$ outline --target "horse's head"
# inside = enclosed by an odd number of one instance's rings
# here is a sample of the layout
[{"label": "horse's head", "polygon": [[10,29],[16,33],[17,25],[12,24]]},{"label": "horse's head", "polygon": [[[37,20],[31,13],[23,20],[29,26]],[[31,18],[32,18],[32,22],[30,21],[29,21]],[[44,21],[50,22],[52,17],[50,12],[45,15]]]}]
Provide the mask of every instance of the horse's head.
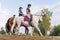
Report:
[{"label": "horse's head", "polygon": [[36,12],[34,15],[38,17],[39,22],[43,21],[42,20],[42,18],[43,16],[48,17],[47,13],[43,10],[39,10],[41,11]]},{"label": "horse's head", "polygon": [[12,26],[14,19],[12,16],[9,21]]}]

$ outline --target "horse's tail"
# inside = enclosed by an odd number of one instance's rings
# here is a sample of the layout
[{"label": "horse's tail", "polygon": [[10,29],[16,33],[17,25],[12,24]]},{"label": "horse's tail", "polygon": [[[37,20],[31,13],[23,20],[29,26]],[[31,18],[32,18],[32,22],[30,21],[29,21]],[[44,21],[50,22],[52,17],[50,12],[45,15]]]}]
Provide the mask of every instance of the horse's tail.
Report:
[{"label": "horse's tail", "polygon": [[7,33],[10,32],[10,28],[11,28],[9,24],[9,20],[11,19],[8,19],[6,24],[5,27]]}]

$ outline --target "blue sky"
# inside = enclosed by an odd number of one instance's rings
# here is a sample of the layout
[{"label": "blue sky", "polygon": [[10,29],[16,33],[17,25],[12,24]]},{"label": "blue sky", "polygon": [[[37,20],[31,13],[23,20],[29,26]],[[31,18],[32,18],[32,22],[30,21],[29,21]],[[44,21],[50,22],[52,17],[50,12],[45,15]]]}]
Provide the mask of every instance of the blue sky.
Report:
[{"label": "blue sky", "polygon": [[39,9],[46,8],[52,9],[50,10],[54,12],[53,13],[51,20],[52,19],[51,21],[52,25],[51,26],[57,25],[60,24],[60,18],[59,20],[60,14],[60,0],[0,0],[0,24],[1,28],[3,25],[4,27],[6,23],[8,18],[12,16],[14,14],[18,16],[18,9],[21,5],[23,7],[23,11],[25,15],[26,14],[25,10],[26,11],[27,4],[30,4],[28,3],[32,4],[31,10],[32,14],[36,13],[37,12],[41,10]]},{"label": "blue sky", "polygon": [[19,7],[22,6],[23,8],[24,13],[25,11],[25,10],[27,6],[28,3],[31,3],[33,7],[34,5],[38,6],[45,5],[47,4],[50,5],[60,2],[60,0],[0,0],[1,4],[2,4],[2,8],[6,8],[12,11],[13,12],[17,12]]}]

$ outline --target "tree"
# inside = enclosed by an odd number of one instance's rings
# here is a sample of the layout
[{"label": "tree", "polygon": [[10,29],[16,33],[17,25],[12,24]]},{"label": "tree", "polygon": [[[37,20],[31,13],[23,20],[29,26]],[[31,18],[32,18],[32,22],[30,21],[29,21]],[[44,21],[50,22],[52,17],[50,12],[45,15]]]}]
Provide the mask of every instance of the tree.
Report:
[{"label": "tree", "polygon": [[1,34],[5,34],[6,33],[3,28],[2,26],[0,33]]},{"label": "tree", "polygon": [[43,35],[47,35],[47,31],[51,29],[50,28],[51,23],[50,22],[51,18],[50,17],[52,16],[52,12],[48,10],[48,8],[44,9],[43,8],[44,14],[42,17],[42,21],[40,27],[41,28],[42,26],[42,29],[46,30],[44,32],[46,33]]},{"label": "tree", "polygon": [[45,29],[42,24],[43,23],[39,23],[39,25],[38,25],[43,35],[45,35]]},{"label": "tree", "polygon": [[54,27],[50,32],[50,36],[60,36],[60,25],[56,25],[58,26],[54,26]]}]

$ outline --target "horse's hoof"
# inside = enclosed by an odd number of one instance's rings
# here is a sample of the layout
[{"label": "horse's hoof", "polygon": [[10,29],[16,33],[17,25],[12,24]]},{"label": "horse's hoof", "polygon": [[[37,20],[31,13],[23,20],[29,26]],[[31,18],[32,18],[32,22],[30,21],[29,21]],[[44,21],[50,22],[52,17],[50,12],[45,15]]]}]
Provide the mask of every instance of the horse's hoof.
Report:
[{"label": "horse's hoof", "polygon": [[42,34],[41,36],[43,36]]}]

